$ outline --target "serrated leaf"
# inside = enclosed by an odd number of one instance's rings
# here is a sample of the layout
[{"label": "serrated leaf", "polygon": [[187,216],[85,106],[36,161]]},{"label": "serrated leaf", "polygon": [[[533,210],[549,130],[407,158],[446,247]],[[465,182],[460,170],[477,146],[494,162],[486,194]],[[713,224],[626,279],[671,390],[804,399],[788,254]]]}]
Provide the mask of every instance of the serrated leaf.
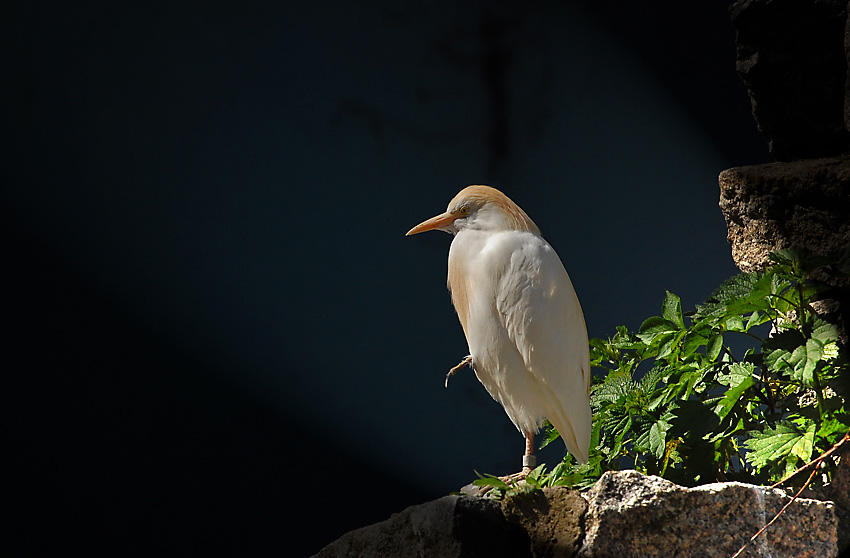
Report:
[{"label": "serrated leaf", "polygon": [[777,424],[775,428],[765,427],[764,432],[753,432],[753,436],[744,443],[751,450],[745,457],[758,471],[768,465],[775,465],[790,458],[796,462],[796,458],[806,461],[810,458],[813,450],[816,425],[814,421],[810,421],[804,430],[791,423],[785,422]]},{"label": "serrated leaf", "polygon": [[800,332],[796,330],[787,330],[774,335],[767,339],[763,345],[764,357],[764,364],[773,372],[782,374],[783,373],[791,374],[797,364],[802,353],[798,352],[796,357],[794,353],[800,347],[805,345],[806,340]]},{"label": "serrated leaf", "polygon": [[827,445],[832,445],[838,441],[850,428],[850,415],[843,413],[835,413],[829,418],[822,422],[817,432],[817,437],[826,441]]},{"label": "serrated leaf", "polygon": [[651,425],[649,432],[649,449],[655,456],[655,457],[660,459],[664,457],[666,446],[666,436],[667,432],[670,428],[670,424],[664,420],[661,419]]},{"label": "serrated leaf", "polygon": [[617,371],[613,371],[607,375],[603,383],[593,386],[591,393],[591,403],[592,407],[600,408],[608,404],[615,404],[620,402],[626,398],[636,387],[635,383],[631,378],[630,374]]},{"label": "serrated leaf", "polygon": [[741,273],[723,282],[710,296],[708,302],[718,302],[723,303],[748,297],[753,292],[755,285],[759,278],[759,275],[755,273]]},{"label": "serrated leaf", "polygon": [[790,453],[796,456],[805,463],[811,458],[814,447],[814,438],[817,426],[814,421],[810,421],[806,426],[805,434],[794,444],[790,451]]},{"label": "serrated leaf", "polygon": [[[771,371],[788,375],[794,381],[799,382],[807,386],[811,386],[813,382],[814,372],[823,356],[823,344],[815,339],[806,339],[804,343],[795,347],[791,352],[784,348],[777,348],[772,350],[765,355],[764,362]],[[779,335],[786,336],[796,339],[803,339],[799,332],[791,330]]]},{"label": "serrated leaf", "polygon": [[822,360],[832,360],[838,357],[840,353],[839,348],[836,342],[828,342],[822,349]]},{"label": "serrated leaf", "polygon": [[641,378],[637,385],[646,393],[650,393],[656,389],[658,383],[663,379],[665,372],[665,367],[656,365],[645,374],[643,378]]},{"label": "serrated leaf", "polygon": [[729,387],[736,387],[744,381],[753,377],[755,367],[752,363],[746,362],[741,363],[732,363],[725,367],[722,371],[718,373],[716,378],[719,383]]},{"label": "serrated leaf", "polygon": [[558,432],[550,422],[546,421],[543,426],[544,434],[543,440],[540,444],[538,449],[542,449],[541,450],[559,438],[561,437]]},{"label": "serrated leaf", "polygon": [[812,385],[814,376],[814,372],[822,357],[823,351],[823,343],[816,339],[808,339],[804,348],[802,346],[799,350],[804,350],[805,354],[800,356],[802,363],[802,367],[798,366],[795,370],[795,379],[802,382],[806,386]]},{"label": "serrated leaf", "polygon": [[825,345],[829,343],[838,341],[839,337],[838,332],[838,327],[834,324],[828,323],[821,320],[817,320],[812,331],[811,338],[819,341]]}]

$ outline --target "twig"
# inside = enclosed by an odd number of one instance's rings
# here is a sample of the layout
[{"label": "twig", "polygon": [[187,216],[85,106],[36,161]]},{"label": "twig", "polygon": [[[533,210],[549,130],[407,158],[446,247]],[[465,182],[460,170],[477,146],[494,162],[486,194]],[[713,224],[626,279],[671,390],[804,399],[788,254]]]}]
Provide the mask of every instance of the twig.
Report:
[{"label": "twig", "polygon": [[804,470],[814,465],[818,465],[827,457],[838,449],[842,445],[850,440],[850,432],[849,430],[839,442],[838,442],[831,448],[822,454],[817,458],[807,463],[776,483],[770,486],[771,489],[775,488],[789,480]]},{"label": "twig", "polygon": [[828,450],[815,459],[806,464],[790,474],[783,479],[769,487],[771,489],[777,488],[778,486],[792,478],[807,468],[812,467],[812,470],[807,480],[797,492],[782,508],[777,514],[745,543],[731,558],[737,558],[746,548],[749,544],[757,538],[771,525],[779,518],[782,514],[800,495],[808,486],[813,479],[817,471],[817,466],[827,457],[834,452],[845,443],[850,440],[850,431],[848,431],[841,440]]}]

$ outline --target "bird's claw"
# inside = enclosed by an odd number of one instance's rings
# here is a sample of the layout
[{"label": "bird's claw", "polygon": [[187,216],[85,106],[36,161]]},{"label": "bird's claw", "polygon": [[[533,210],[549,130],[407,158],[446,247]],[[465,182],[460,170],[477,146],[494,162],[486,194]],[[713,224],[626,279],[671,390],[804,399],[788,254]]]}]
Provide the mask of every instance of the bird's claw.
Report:
[{"label": "bird's claw", "polygon": [[467,365],[471,365],[472,361],[471,355],[467,355],[460,363],[450,369],[446,376],[445,381],[445,387],[447,388],[450,377],[452,376],[465,366]]}]

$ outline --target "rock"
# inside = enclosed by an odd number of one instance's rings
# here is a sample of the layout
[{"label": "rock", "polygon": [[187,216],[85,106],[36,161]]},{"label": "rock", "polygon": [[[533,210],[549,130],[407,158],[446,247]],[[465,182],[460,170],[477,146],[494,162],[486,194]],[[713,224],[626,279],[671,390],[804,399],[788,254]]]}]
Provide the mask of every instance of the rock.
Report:
[{"label": "rock", "polygon": [[838,520],[839,530],[839,536],[838,543],[839,549],[846,549],[850,548],[850,449],[845,448],[840,456],[837,469],[830,484],[827,488],[829,492],[828,498],[836,504],[836,515]]},{"label": "rock", "polygon": [[436,556],[448,558],[470,558],[480,556],[512,558],[531,557],[529,536],[520,528],[506,521],[497,501],[486,499],[452,495],[424,504],[410,507],[382,522],[350,532],[321,550],[315,557],[320,558],[354,557],[363,558],[382,558],[391,556],[397,558]]},{"label": "rock", "polygon": [[536,558],[573,558],[581,546],[583,532],[581,527],[583,518],[587,509],[587,503],[577,490],[560,487],[552,488],[548,487],[541,490],[505,498],[502,504],[502,510],[508,521],[522,527],[530,536],[532,555]]},{"label": "rock", "polygon": [[846,156],[732,168],[722,172],[719,177],[720,193],[720,207],[726,220],[733,258],[742,271],[762,270],[768,262],[769,252],[784,248],[805,248],[821,255],[850,246],[850,156]]},{"label": "rock", "polygon": [[[658,477],[646,476],[634,471],[608,472],[585,494],[566,488],[549,488],[508,497],[502,502],[473,496],[449,496],[405,510],[386,521],[348,533],[319,552],[318,558],[394,556],[487,557],[581,558],[716,557],[729,558],[791,499],[784,491],[733,482],[685,488]],[[830,558],[837,555],[837,524],[834,502],[799,498],[757,539],[749,545],[741,557],[770,556],[774,558]]]},{"label": "rock", "polygon": [[754,117],[762,134],[768,141],[771,154],[780,161],[836,155],[845,152],[850,144],[850,134],[845,126],[845,93],[848,76],[844,42],[847,11],[847,0],[740,0],[731,7],[732,22],[736,30],[737,55],[736,68],[748,90]]},{"label": "rock", "polygon": [[[782,491],[733,482],[711,484],[689,489],[681,487],[658,477],[645,476],[635,471],[606,472],[587,495],[589,507],[585,520],[586,536],[579,556],[583,558],[678,557],[706,557],[729,558],[781,509],[790,498]],[[744,557],[803,558],[837,556],[837,526],[832,502],[798,499],[757,539],[740,555]]]},{"label": "rock", "polygon": [[837,467],[829,484],[814,489],[808,488],[802,492],[803,497],[827,501],[832,501],[835,505],[835,511],[838,527],[838,549],[843,550],[850,548],[850,447],[846,446],[838,452],[839,458]]}]

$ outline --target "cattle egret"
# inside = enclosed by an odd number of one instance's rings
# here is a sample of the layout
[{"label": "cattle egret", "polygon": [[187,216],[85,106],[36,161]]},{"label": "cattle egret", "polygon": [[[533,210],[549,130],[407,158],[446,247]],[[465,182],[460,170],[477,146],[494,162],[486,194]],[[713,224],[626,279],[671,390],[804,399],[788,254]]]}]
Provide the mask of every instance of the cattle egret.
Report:
[{"label": "cattle egret", "polygon": [[413,227],[406,235],[440,229],[453,235],[448,258],[448,284],[452,300],[468,343],[470,355],[448,375],[470,362],[477,377],[492,397],[502,405],[513,423],[527,441],[522,467],[525,474],[536,465],[533,444],[534,434],[546,419],[557,429],[571,454],[581,463],[587,463],[591,431],[591,414],[588,397],[590,373],[587,332],[579,301],[566,271],[556,252],[541,236],[538,228],[523,210],[498,189],[474,184],[460,191],[449,204],[446,211]]}]

